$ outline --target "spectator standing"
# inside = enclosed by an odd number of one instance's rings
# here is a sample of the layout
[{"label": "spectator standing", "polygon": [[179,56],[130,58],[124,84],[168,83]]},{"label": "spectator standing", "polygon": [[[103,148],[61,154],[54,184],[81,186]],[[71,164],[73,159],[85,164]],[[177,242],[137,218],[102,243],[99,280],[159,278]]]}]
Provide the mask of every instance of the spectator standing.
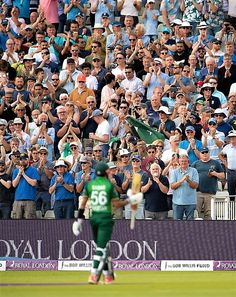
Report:
[{"label": "spectator standing", "polygon": [[10,219],[11,209],[11,197],[9,189],[10,189],[11,185],[11,180],[10,176],[6,174],[6,165],[4,160],[0,160],[0,219]]},{"label": "spectator standing", "polygon": [[37,186],[36,195],[36,210],[41,210],[43,217],[46,212],[46,211],[51,209],[51,196],[48,191],[49,185],[50,185],[50,181],[53,175],[53,166],[52,162],[48,161],[48,149],[45,147],[41,146],[38,151],[39,155],[39,161],[34,164],[34,166],[38,171],[40,178],[40,179]]},{"label": "spectator standing", "polygon": [[179,162],[180,166],[176,169],[171,172],[170,177],[170,184],[173,191],[173,218],[176,220],[183,220],[184,214],[187,220],[191,220],[194,219],[194,211],[196,208],[197,197],[196,196],[196,190],[198,186],[199,182],[199,177],[198,173],[196,169],[189,166],[189,158],[185,155],[180,155]]},{"label": "spectator standing", "polygon": [[219,158],[222,162],[226,168],[227,172],[227,178],[228,190],[230,197],[230,201],[235,201],[236,189],[236,164],[235,160],[236,152],[236,131],[234,130],[230,131],[228,135],[230,143],[226,145],[220,153]]},{"label": "spectator standing", "polygon": [[49,194],[55,193],[54,213],[56,219],[69,219],[74,218],[74,201],[75,197],[74,188],[74,178],[72,174],[68,172],[69,168],[69,164],[64,161],[64,160],[60,159],[56,161],[54,168],[56,172],[52,177],[49,189]]},{"label": "spectator standing", "polygon": [[29,165],[29,156],[25,153],[20,153],[20,166],[13,171],[12,180],[12,184],[15,189],[15,200],[13,204],[13,218],[18,219],[24,219],[22,218],[31,219],[36,219],[36,204],[35,206],[36,188],[37,184],[40,179],[37,169]]},{"label": "spectator standing", "polygon": [[169,187],[169,183],[167,177],[163,176],[160,171],[162,171],[160,167],[157,163],[153,163],[150,167],[151,179],[148,180],[147,184],[141,187],[141,192],[145,193],[144,194],[145,203],[144,207],[145,211],[145,218],[151,219],[155,219],[160,220],[167,219],[168,214],[168,210],[167,195]]},{"label": "spectator standing", "polygon": [[212,196],[216,194],[218,185],[217,183],[218,179],[224,179],[224,174],[223,169],[218,161],[214,160],[210,158],[210,152],[207,147],[203,147],[200,151],[200,160],[196,161],[191,166],[196,169],[199,175],[199,183],[197,191],[197,209],[199,217],[201,217],[206,220],[211,220],[211,200]]}]

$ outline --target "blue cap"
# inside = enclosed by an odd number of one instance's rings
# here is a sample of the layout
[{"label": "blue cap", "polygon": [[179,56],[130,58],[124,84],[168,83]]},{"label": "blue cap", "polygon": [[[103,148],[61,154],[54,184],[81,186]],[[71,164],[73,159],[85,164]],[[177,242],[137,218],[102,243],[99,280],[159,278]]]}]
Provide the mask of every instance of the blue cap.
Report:
[{"label": "blue cap", "polygon": [[132,160],[137,160],[141,162],[141,157],[138,155],[133,155],[132,158]]},{"label": "blue cap", "polygon": [[102,18],[110,18],[110,15],[107,13],[103,13],[102,16]]},{"label": "blue cap", "polygon": [[171,33],[171,30],[167,27],[163,27],[162,29],[162,33],[167,32],[167,33]]},{"label": "blue cap", "polygon": [[121,23],[117,21],[114,21],[112,24],[112,26],[121,26]]},{"label": "blue cap", "polygon": [[215,123],[216,124],[217,123],[215,118],[210,118],[208,121],[208,123]]}]

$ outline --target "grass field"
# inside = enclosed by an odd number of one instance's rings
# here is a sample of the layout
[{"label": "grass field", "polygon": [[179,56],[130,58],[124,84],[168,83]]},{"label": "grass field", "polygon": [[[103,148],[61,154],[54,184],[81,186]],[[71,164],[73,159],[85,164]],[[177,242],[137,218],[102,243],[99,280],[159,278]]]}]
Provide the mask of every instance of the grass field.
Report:
[{"label": "grass field", "polygon": [[32,271],[7,271],[5,272],[0,272],[0,296],[3,297],[61,297],[107,297],[105,296],[114,297],[142,297],[186,297],[236,297],[236,272],[181,272],[127,271],[118,271],[116,281],[111,285],[87,285],[88,272],[80,272],[44,271],[40,272]]}]

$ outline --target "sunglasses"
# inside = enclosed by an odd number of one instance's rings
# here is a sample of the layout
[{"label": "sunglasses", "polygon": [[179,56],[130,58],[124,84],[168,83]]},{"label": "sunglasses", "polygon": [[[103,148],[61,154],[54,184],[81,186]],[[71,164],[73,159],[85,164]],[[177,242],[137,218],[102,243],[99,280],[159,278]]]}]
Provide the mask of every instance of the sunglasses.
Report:
[{"label": "sunglasses", "polygon": [[18,126],[23,124],[19,123],[15,123],[14,125]]},{"label": "sunglasses", "polygon": [[208,151],[204,151],[202,152],[200,153],[202,154],[208,154]]},{"label": "sunglasses", "polygon": [[84,165],[88,163],[86,162],[81,162],[80,161],[81,165]]},{"label": "sunglasses", "polygon": [[161,145],[157,145],[155,146],[163,149],[164,147]]},{"label": "sunglasses", "polygon": [[93,59],[93,62],[100,62],[102,60],[98,59]]},{"label": "sunglasses", "polygon": [[168,32],[163,32],[164,35],[171,34]]},{"label": "sunglasses", "polygon": [[91,104],[96,103],[93,101],[90,101],[86,103]]},{"label": "sunglasses", "polygon": [[67,137],[67,140],[73,140],[75,138],[71,137]]},{"label": "sunglasses", "polygon": [[65,166],[61,165],[60,165],[55,168],[65,168]]},{"label": "sunglasses", "polygon": [[125,59],[123,57],[117,57],[116,60],[118,60]]},{"label": "sunglasses", "polygon": [[135,160],[131,160],[133,161],[131,162],[138,163],[141,161],[139,160],[134,159]]},{"label": "sunglasses", "polygon": [[94,153],[92,152],[86,152],[85,155],[92,155]]},{"label": "sunglasses", "polygon": [[136,39],[129,39],[129,41],[136,41]]},{"label": "sunglasses", "polygon": [[125,72],[125,74],[131,74],[132,72],[130,70],[129,72]]},{"label": "sunglasses", "polygon": [[44,153],[42,152],[38,153],[41,155],[47,155],[47,153],[45,151]]},{"label": "sunglasses", "polygon": [[91,46],[91,48],[97,48],[99,46]]},{"label": "sunglasses", "polygon": [[206,91],[212,91],[212,89],[210,88],[204,88],[203,91],[205,90]]},{"label": "sunglasses", "polygon": [[191,73],[190,72],[189,70],[183,70],[183,72]]},{"label": "sunglasses", "polygon": [[190,27],[180,27],[183,29],[190,29]]},{"label": "sunglasses", "polygon": [[216,123],[212,122],[208,123],[209,126],[216,126]]},{"label": "sunglasses", "polygon": [[222,114],[216,114],[215,117],[224,117],[224,115]]},{"label": "sunglasses", "polygon": [[128,158],[130,156],[126,155],[123,155],[119,157],[123,158]]},{"label": "sunglasses", "polygon": [[102,152],[102,150],[94,150],[94,152]]},{"label": "sunglasses", "polygon": [[161,52],[162,55],[164,55],[168,54],[168,52]]},{"label": "sunglasses", "polygon": [[25,109],[16,109],[16,111],[25,111]]},{"label": "sunglasses", "polygon": [[85,81],[78,81],[78,83],[85,83]]},{"label": "sunglasses", "polygon": [[72,150],[76,150],[78,148],[75,146],[71,146],[70,149]]}]

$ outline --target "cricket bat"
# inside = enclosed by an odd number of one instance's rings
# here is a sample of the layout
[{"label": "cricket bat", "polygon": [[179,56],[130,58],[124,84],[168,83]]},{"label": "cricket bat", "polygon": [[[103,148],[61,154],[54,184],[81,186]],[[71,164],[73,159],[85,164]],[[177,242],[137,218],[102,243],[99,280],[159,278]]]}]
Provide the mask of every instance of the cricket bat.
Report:
[{"label": "cricket bat", "polygon": [[[134,173],[132,177],[132,194],[136,194],[140,192],[141,184],[141,175],[138,173]],[[138,205],[138,204],[134,205],[131,205],[131,214],[130,229],[133,230],[135,225],[135,221]]]}]

